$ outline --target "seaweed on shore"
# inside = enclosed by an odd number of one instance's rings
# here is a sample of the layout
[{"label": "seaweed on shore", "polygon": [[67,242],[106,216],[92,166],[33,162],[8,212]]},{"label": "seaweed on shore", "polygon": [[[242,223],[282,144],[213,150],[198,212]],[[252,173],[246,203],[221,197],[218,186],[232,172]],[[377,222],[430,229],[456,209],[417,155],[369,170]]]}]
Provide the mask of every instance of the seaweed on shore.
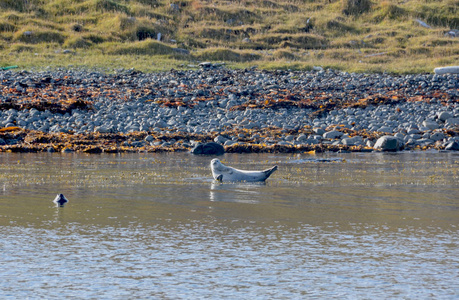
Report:
[{"label": "seaweed on shore", "polygon": [[[0,152],[70,152],[93,153],[119,153],[156,152],[181,152],[191,150],[193,142],[210,142],[218,135],[240,136],[240,142],[225,147],[226,153],[296,153],[313,152],[318,153],[328,151],[336,152],[340,151],[361,152],[373,151],[372,147],[337,145],[327,141],[312,145],[303,144],[299,145],[278,144],[276,140],[283,134],[297,135],[301,133],[311,133],[310,129],[306,128],[286,131],[281,129],[275,128],[251,130],[243,129],[235,129],[222,132],[217,132],[206,134],[191,134],[183,132],[158,133],[154,132],[134,132],[126,134],[118,133],[93,133],[83,134],[61,133],[47,133],[13,127],[0,129],[0,139],[4,144],[0,146]],[[357,135],[374,140],[385,134],[380,132],[354,131],[344,127],[336,129],[352,136]],[[419,148],[423,150],[432,148],[443,149],[443,144],[438,143]],[[459,136],[459,129],[444,131],[449,136]],[[160,144],[152,144],[144,141],[147,135],[151,136]],[[260,142],[258,137],[269,137],[273,139],[272,143]]]}]

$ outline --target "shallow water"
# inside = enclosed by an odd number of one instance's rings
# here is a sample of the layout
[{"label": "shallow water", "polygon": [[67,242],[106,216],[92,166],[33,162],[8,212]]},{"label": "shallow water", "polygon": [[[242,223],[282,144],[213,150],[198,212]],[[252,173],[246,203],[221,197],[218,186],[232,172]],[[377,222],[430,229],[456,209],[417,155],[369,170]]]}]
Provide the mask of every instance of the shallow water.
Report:
[{"label": "shallow water", "polygon": [[[211,157],[193,156],[187,153],[161,154],[92,155],[76,154],[0,154],[0,299],[34,298],[61,299],[194,299],[198,298],[261,299],[333,298],[342,299],[413,298],[458,299],[459,293],[459,154],[419,152],[393,154],[371,153],[362,154],[286,155],[263,154],[223,155],[222,161],[236,168],[261,169],[277,164],[280,169],[264,184],[215,184],[208,167]],[[62,193],[71,201],[63,207],[55,207],[52,201],[57,193]]]}]

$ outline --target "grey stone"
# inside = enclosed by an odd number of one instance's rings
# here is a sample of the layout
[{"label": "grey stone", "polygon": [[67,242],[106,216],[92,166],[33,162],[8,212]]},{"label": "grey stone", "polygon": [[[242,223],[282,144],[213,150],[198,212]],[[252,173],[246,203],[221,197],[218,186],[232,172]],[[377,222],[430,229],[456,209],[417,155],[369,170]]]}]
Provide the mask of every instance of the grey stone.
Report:
[{"label": "grey stone", "polygon": [[354,137],[350,137],[342,139],[341,142],[344,145],[352,146],[359,145],[363,144],[363,138],[360,136],[356,136]]},{"label": "grey stone", "polygon": [[287,136],[283,139],[288,142],[292,142],[294,140],[294,136],[292,135],[288,135],[290,136]]},{"label": "grey stone", "polygon": [[391,128],[393,127],[384,126],[380,127],[377,131],[387,133],[391,133],[393,132],[393,128]]},{"label": "grey stone", "polygon": [[435,141],[441,140],[445,138],[445,136],[443,132],[436,132],[432,134],[431,134],[429,138]]},{"label": "grey stone", "polygon": [[459,151],[459,143],[455,141],[451,142],[445,147],[445,150],[455,151]]},{"label": "grey stone", "polygon": [[199,144],[192,149],[191,152],[192,154],[203,155],[222,155],[226,152],[225,151],[223,146],[217,143],[213,142],[203,144]]},{"label": "grey stone", "polygon": [[320,140],[313,138],[309,138],[305,140],[301,143],[308,145],[315,145],[320,143]]},{"label": "grey stone", "polygon": [[374,146],[374,142],[370,140],[367,140],[369,141],[365,141],[367,142],[365,143],[367,147],[368,147],[372,148]]},{"label": "grey stone", "polygon": [[459,125],[459,118],[449,118],[446,120],[446,124],[451,126],[455,126]]},{"label": "grey stone", "polygon": [[437,115],[438,119],[444,122],[448,119],[453,117],[454,116],[450,113],[445,111],[441,112],[440,111]]},{"label": "grey stone", "polygon": [[395,137],[400,139],[404,139],[405,138],[404,134],[400,133],[401,132],[396,132],[398,133],[394,134]]},{"label": "grey stone", "polygon": [[159,121],[154,123],[153,127],[163,128],[167,127],[167,123],[161,120]]},{"label": "grey stone", "polygon": [[439,127],[439,125],[434,121],[430,121],[426,120],[422,122],[422,125],[427,128],[431,130],[438,129]]},{"label": "grey stone", "polygon": [[327,132],[323,134],[323,137],[329,139],[334,139],[339,138],[344,135],[343,134],[343,133],[339,131],[333,130],[328,132]]},{"label": "grey stone", "polygon": [[94,128],[94,132],[105,133],[110,133],[112,132],[111,128],[107,127],[109,126],[105,126],[101,125],[103,126],[98,126]]},{"label": "grey stone", "polygon": [[322,135],[326,132],[323,128],[317,127],[319,128],[315,128],[313,129],[314,133],[316,133],[318,135]]},{"label": "grey stone", "polygon": [[431,139],[425,138],[423,138],[418,140],[415,142],[419,145],[424,146],[432,145],[435,141]]},{"label": "grey stone", "polygon": [[301,142],[303,142],[307,140],[309,138],[304,134],[300,134],[296,139],[296,141]]},{"label": "grey stone", "polygon": [[427,139],[429,139],[431,134],[429,132],[425,132],[422,136],[422,138]]},{"label": "grey stone", "polygon": [[146,142],[144,141],[133,141],[132,143],[131,141],[131,146],[136,147],[142,147],[146,145]]},{"label": "grey stone", "polygon": [[374,146],[375,149],[379,149],[383,151],[397,151],[401,149],[402,145],[401,141],[397,138],[393,136],[386,135],[379,138],[376,142]]},{"label": "grey stone", "polygon": [[235,144],[239,142],[232,140],[228,140],[226,141],[225,141],[224,145],[226,146],[230,146]]},{"label": "grey stone", "polygon": [[154,139],[154,137],[150,135],[149,135],[145,137],[145,141],[150,142],[152,142]]},{"label": "grey stone", "polygon": [[214,138],[214,142],[221,144],[223,144],[230,139],[220,135]]}]

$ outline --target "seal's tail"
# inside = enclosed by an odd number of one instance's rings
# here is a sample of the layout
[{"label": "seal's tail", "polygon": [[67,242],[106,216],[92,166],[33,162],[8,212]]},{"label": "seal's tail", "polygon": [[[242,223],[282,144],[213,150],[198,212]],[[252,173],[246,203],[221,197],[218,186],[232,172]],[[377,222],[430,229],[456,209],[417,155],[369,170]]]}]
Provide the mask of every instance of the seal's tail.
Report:
[{"label": "seal's tail", "polygon": [[264,170],[264,171],[262,172],[266,174],[266,178],[267,178],[278,169],[278,166],[277,165],[269,169]]}]

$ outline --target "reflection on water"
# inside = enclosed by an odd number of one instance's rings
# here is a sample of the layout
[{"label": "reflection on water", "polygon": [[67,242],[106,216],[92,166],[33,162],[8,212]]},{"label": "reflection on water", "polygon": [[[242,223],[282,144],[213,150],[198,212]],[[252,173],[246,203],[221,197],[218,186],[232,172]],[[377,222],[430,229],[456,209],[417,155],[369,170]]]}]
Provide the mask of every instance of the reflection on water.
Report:
[{"label": "reflection on water", "polygon": [[264,196],[268,198],[270,197],[263,192],[267,190],[261,187],[266,185],[266,182],[234,183],[224,183],[212,182],[210,188],[209,200],[213,202],[235,202],[253,204],[258,204]]},{"label": "reflection on water", "polygon": [[[0,299],[32,298],[165,299],[226,298],[230,299],[309,298],[420,298],[455,299],[459,293],[459,167],[459,155],[454,153],[423,153],[390,154],[292,155],[224,155],[224,163],[241,169],[261,169],[277,163],[279,170],[265,183],[216,183],[212,179],[208,164],[212,158],[182,154],[83,155],[77,154],[0,154]],[[64,207],[56,207],[52,201],[57,193],[62,193],[70,200]]]}]

